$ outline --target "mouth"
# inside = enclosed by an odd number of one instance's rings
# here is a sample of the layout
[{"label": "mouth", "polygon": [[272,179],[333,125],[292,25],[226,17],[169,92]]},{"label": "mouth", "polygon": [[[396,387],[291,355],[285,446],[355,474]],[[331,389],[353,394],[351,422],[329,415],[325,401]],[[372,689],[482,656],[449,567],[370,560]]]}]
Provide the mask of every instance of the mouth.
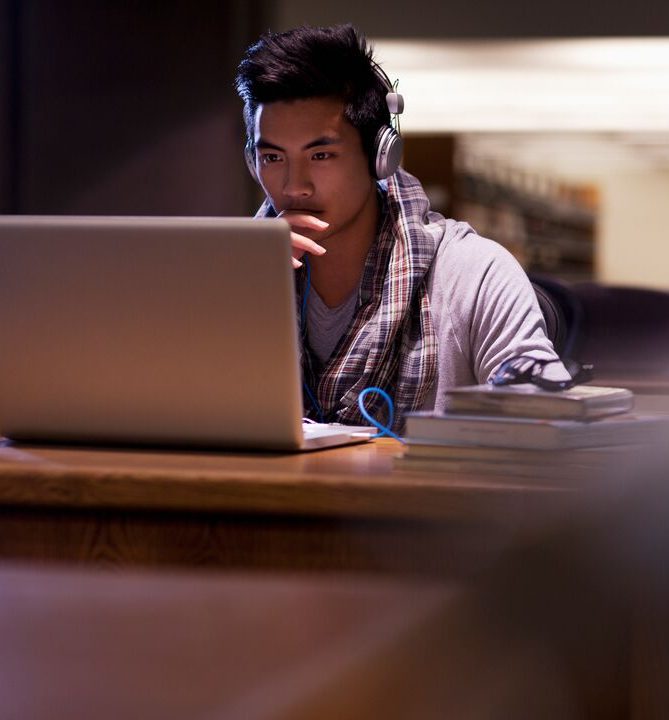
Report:
[{"label": "mouth", "polygon": [[323,210],[307,207],[293,207],[283,210],[279,215],[292,214],[300,214],[319,215],[323,214]]}]

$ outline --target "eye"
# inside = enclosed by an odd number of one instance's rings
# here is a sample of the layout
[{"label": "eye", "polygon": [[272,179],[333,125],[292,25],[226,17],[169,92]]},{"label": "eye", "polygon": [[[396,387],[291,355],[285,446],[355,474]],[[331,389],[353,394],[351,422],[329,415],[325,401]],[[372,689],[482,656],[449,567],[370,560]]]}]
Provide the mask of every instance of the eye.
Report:
[{"label": "eye", "polygon": [[263,165],[267,165],[275,163],[281,160],[280,156],[276,153],[263,153],[261,156],[261,162]]},{"label": "eye", "polygon": [[330,152],[324,151],[321,151],[317,152],[312,155],[312,159],[317,161],[326,160],[334,157],[334,154]]}]

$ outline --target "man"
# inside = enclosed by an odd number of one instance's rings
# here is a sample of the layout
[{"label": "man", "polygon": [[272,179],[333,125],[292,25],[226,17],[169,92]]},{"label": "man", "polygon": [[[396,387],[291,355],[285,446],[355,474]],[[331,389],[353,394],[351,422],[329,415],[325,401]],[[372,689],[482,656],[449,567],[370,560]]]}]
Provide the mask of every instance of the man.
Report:
[{"label": "man", "polygon": [[[378,148],[379,135],[390,134],[390,104],[398,102],[388,79],[376,64],[364,38],[350,25],[327,28],[299,28],[283,33],[265,35],[249,49],[239,67],[236,85],[243,102],[248,137],[246,162],[267,196],[257,216],[278,216],[290,223],[298,295],[301,312],[306,415],[328,422],[362,423],[356,399],[367,386],[380,387],[393,398],[396,412],[393,428],[402,429],[405,412],[421,409],[443,410],[443,389],[452,386],[486,382],[504,360],[519,354],[548,359],[555,357],[532,287],[516,260],[498,244],[476,235],[470,226],[432,213],[419,181],[399,168],[384,179],[384,164],[396,149]],[[382,414],[382,399],[374,397],[370,412]]]}]

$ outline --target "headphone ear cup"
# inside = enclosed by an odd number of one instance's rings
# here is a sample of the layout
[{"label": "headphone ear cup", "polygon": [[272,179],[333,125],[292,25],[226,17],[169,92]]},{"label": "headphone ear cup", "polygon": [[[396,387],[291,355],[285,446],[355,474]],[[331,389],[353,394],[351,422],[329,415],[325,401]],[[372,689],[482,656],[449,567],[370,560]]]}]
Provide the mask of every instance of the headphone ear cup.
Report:
[{"label": "headphone ear cup", "polygon": [[247,142],[247,143],[244,149],[244,156],[246,165],[249,172],[254,181],[259,183],[259,179],[257,174],[255,162],[255,152],[251,144]]},{"label": "headphone ear cup", "polygon": [[377,134],[375,145],[375,161],[374,166],[376,178],[380,180],[388,177],[394,173],[398,168],[400,164],[403,150],[403,141],[400,135],[391,127],[387,125],[380,128]]}]

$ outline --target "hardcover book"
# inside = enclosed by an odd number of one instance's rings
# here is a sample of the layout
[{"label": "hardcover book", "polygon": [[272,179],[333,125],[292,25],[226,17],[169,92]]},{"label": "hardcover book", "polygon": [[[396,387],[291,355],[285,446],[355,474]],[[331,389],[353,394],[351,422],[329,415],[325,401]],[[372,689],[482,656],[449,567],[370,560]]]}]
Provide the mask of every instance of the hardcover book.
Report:
[{"label": "hardcover book", "polygon": [[[564,461],[565,453],[560,449],[532,449],[509,447],[493,447],[466,445],[447,445],[439,443],[413,441],[403,447],[402,458],[413,461],[451,461],[464,462],[471,461],[495,464],[517,463],[556,464]],[[612,457],[623,457],[638,448],[638,444],[622,444],[614,446],[598,446],[581,448],[569,453],[570,460],[584,465],[595,464],[603,460],[608,460]]]},{"label": "hardcover book", "polygon": [[507,416],[583,420],[592,419],[630,411],[634,404],[634,396],[631,391],[623,388],[583,385],[557,392],[546,391],[530,383],[516,385],[496,386],[489,384],[452,388],[445,393],[446,407],[448,412]]},{"label": "hardcover book", "polygon": [[414,442],[462,446],[474,446],[547,449],[563,449],[641,443],[669,441],[669,414],[621,414],[590,421],[509,417],[482,416],[449,413],[417,412],[407,414],[406,437],[409,444]]},{"label": "hardcover book", "polygon": [[485,476],[518,480],[524,479],[557,481],[561,485],[573,483],[591,483],[601,477],[609,477],[611,470],[631,466],[644,448],[640,445],[623,445],[564,450],[549,450],[502,447],[456,446],[413,442],[406,446],[403,453],[394,458],[394,466],[396,470],[412,473],[420,473]]}]

